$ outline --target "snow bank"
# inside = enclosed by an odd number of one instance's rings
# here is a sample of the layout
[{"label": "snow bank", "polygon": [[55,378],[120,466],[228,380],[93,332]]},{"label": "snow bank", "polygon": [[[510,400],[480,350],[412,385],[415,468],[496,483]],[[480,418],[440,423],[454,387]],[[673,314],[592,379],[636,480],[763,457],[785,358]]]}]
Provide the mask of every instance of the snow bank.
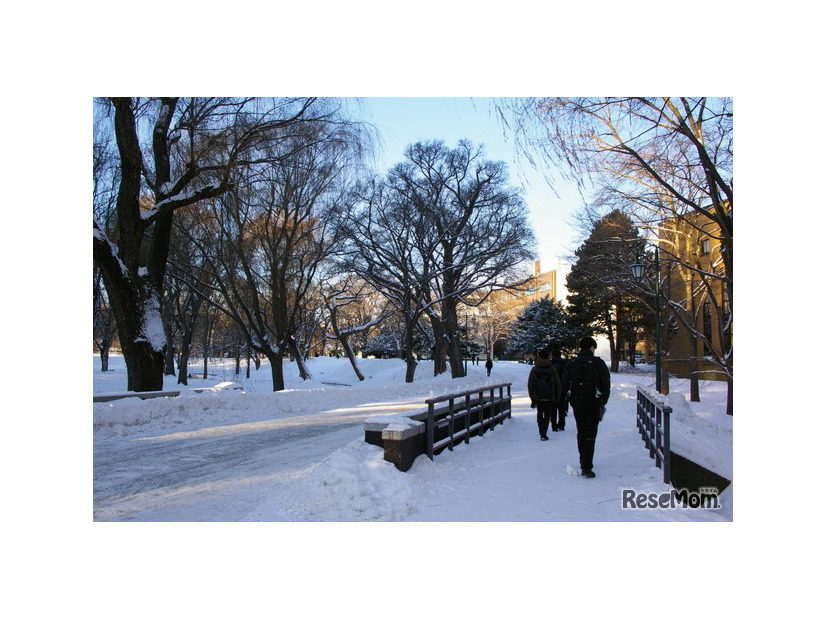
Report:
[{"label": "snow bank", "polygon": [[729,480],[733,480],[733,460],[732,456],[733,440],[733,417],[726,415],[705,416],[694,413],[683,393],[671,393],[663,399],[672,408],[670,440],[673,451]]},{"label": "snow bank", "polygon": [[[384,461],[382,449],[360,441],[354,441],[336,451],[321,462],[298,474],[283,487],[274,498],[261,504],[258,509],[262,521],[341,521],[344,514],[347,521],[401,521],[415,512],[415,501],[411,479],[389,462]],[[283,497],[301,497],[301,502],[284,504]]]}]

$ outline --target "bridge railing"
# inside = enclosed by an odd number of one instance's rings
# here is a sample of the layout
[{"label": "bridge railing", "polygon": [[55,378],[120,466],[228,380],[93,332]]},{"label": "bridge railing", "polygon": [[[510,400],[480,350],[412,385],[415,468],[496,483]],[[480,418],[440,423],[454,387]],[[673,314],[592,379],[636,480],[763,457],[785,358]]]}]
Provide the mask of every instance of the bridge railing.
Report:
[{"label": "bridge railing", "polygon": [[511,383],[501,383],[425,400],[426,409],[401,415],[372,417],[365,420],[365,441],[384,448],[384,458],[403,471],[407,471],[418,456],[425,454],[431,459],[445,449],[451,450],[460,443],[468,443],[472,436],[481,435],[511,417]]},{"label": "bridge railing", "polygon": [[667,484],[671,483],[670,419],[672,409],[659,398],[657,394],[638,387],[637,392],[637,427],[646,447],[649,451],[649,456],[654,459],[657,467],[663,470],[663,482]]},{"label": "bridge railing", "polygon": [[434,455],[446,447],[450,450],[461,441],[468,443],[471,436],[482,434],[487,430],[493,430],[495,426],[511,416],[511,383],[498,384],[425,400],[428,407],[427,420],[427,455],[432,461]]}]

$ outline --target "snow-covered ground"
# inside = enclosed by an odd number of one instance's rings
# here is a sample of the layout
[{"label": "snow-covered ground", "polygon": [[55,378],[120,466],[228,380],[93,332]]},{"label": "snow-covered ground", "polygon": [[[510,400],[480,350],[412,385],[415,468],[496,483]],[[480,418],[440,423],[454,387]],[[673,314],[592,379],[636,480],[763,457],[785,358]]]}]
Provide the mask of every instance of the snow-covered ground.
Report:
[{"label": "snow-covered ground", "polygon": [[[598,436],[595,458],[596,480],[579,478],[575,426],[571,415],[565,432],[551,433],[551,441],[539,442],[534,410],[529,407],[525,385],[530,365],[498,361],[489,379],[482,365],[470,365],[467,379],[433,378],[430,362],[421,362],[414,384],[404,384],[404,364],[398,360],[359,360],[367,380],[359,383],[347,359],[317,358],[310,360],[311,381],[298,379],[294,364],[285,364],[288,390],[273,394],[268,366],[237,378],[232,361],[211,361],[209,380],[193,379],[188,387],[213,388],[198,394],[167,377],[165,389],[184,389],[181,397],[145,400],[134,398],[94,404],[94,519],[102,521],[409,521],[448,522],[732,521],[733,486],[722,495],[723,509],[630,509],[622,507],[623,490],[660,495],[669,491],[635,428],[636,386],[652,386],[651,373],[613,374],[611,398]],[[513,417],[490,433],[430,460],[423,456],[404,474],[382,459],[382,449],[363,442],[363,419],[421,407],[426,397],[503,381],[513,382]],[[702,383],[702,403],[686,403],[687,381],[672,380],[673,442],[683,454],[732,479],[732,418],[724,414],[725,385],[713,382]],[[108,374],[99,372],[99,360],[94,356],[94,393],[124,391],[126,378],[122,357],[112,357]]]},{"label": "snow-covered ground", "polygon": [[[57,566],[70,567],[82,554],[95,568],[80,572],[81,585],[62,589],[61,608],[90,608],[91,616],[237,618],[268,616],[306,618],[377,615],[398,618],[538,618],[557,615],[591,618],[655,608],[672,618],[696,618],[700,603],[716,617],[732,617],[743,609],[742,597],[715,594],[730,587],[733,560],[754,549],[733,531],[733,493],[723,493],[723,509],[621,509],[622,489],[659,494],[668,490],[634,427],[635,386],[653,386],[652,373],[613,374],[612,396],[597,439],[594,480],[571,476],[578,463],[574,420],[569,416],[567,428],[542,443],[524,389],[530,366],[499,361],[488,379],[482,366],[471,366],[467,379],[433,378],[430,363],[421,363],[414,384],[404,384],[404,366],[399,360],[360,360],[367,379],[359,384],[346,359],[311,359],[312,381],[299,380],[294,365],[286,365],[288,390],[273,394],[266,365],[248,380],[214,361],[208,381],[192,379],[189,387],[213,387],[225,381],[244,385],[243,391],[226,387],[164,400],[131,399],[92,405],[93,492],[80,537],[59,538],[70,558]],[[363,419],[417,406],[425,397],[503,380],[514,383],[513,419],[430,462],[424,455],[404,474],[382,459],[381,449],[363,442]],[[687,383],[672,380],[676,441],[692,440],[710,467],[731,471],[731,419],[723,414],[725,391],[721,384],[704,383],[702,403],[686,403]],[[127,381],[121,358],[112,358],[110,373],[101,374],[93,356],[94,393],[123,391]],[[166,389],[181,388],[168,378]]]}]

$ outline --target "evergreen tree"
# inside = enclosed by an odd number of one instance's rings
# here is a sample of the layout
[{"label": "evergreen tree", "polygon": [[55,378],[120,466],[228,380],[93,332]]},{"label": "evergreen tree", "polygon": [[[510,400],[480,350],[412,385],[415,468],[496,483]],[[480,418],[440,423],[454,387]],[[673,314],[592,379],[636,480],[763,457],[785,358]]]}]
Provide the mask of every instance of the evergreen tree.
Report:
[{"label": "evergreen tree", "polygon": [[634,305],[627,292],[631,276],[629,268],[643,248],[644,243],[628,215],[615,209],[595,223],[589,236],[576,252],[577,259],[566,280],[570,313],[574,324],[586,333],[601,334],[608,338],[611,352],[611,369],[615,372],[618,368],[617,344],[621,336],[628,333],[631,323],[637,324],[640,311]]},{"label": "evergreen tree", "polygon": [[581,330],[572,325],[571,318],[568,312],[561,303],[554,301],[547,296],[542,299],[533,301],[522,311],[513,324],[511,332],[508,337],[510,343],[509,352],[513,354],[534,355],[538,349],[545,348],[565,350],[572,351],[582,334]]}]

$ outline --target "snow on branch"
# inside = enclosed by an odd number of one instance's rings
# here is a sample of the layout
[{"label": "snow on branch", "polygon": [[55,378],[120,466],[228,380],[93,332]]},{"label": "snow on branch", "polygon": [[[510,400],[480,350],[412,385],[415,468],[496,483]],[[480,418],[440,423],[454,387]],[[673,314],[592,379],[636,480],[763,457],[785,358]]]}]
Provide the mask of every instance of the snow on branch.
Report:
[{"label": "snow on branch", "polygon": [[108,236],[101,227],[97,219],[93,218],[93,239],[97,242],[97,247],[104,251],[108,260],[118,265],[120,271],[124,278],[128,279],[130,276],[127,268],[119,256],[119,247],[111,241]]},{"label": "snow on branch", "polygon": [[165,199],[157,203],[150,209],[141,212],[141,218],[145,221],[150,222],[157,218],[160,213],[174,210],[178,208],[192,204],[200,200],[217,196],[227,187],[223,182],[216,182],[193,189],[188,189],[176,195]]}]

